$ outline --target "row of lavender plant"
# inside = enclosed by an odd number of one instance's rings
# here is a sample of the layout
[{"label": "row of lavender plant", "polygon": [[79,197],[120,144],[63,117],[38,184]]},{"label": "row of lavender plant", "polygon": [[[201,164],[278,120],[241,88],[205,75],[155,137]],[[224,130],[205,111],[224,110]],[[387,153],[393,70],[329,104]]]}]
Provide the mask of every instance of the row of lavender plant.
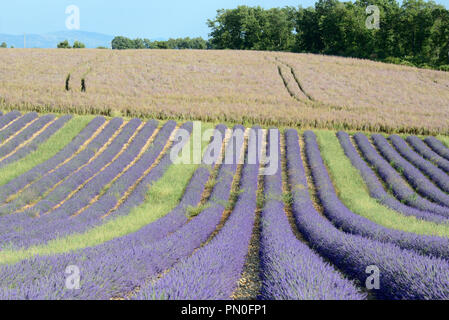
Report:
[{"label": "row of lavender plant", "polygon": [[[76,253],[71,253],[47,257],[36,257],[11,266],[3,266],[0,270],[0,299],[101,299],[106,299],[116,296],[123,296],[127,293],[144,284],[146,280],[162,272],[184,257],[190,254],[204,242],[208,239],[221,219],[224,208],[223,204],[229,200],[232,182],[237,169],[237,164],[223,164],[219,171],[216,184],[212,192],[208,208],[179,229],[156,242],[149,241],[156,231],[151,224],[134,233],[108,242],[99,246],[82,250]],[[80,290],[69,290],[65,288],[65,277],[64,270],[69,265],[78,265],[81,272],[81,285]]]},{"label": "row of lavender plant", "polygon": [[37,113],[33,112],[34,113],[28,113],[22,116],[18,119],[6,127],[1,130],[0,131],[0,145],[4,144],[5,141],[16,133],[23,128],[29,123],[34,120],[38,117]]},{"label": "row of lavender plant", "polygon": [[388,142],[386,138],[379,134],[373,134],[372,137],[374,143],[382,155],[396,170],[400,172],[415,190],[422,195],[435,202],[443,206],[449,207],[449,195],[444,192],[437,187],[423,174],[412,164],[403,158]]},{"label": "row of lavender plant", "polygon": [[[0,206],[0,214],[4,215],[18,211],[23,207],[32,203],[36,200],[40,200],[41,195],[52,189],[56,184],[60,183],[59,188],[64,187],[62,188],[67,194],[73,190],[69,185],[62,187],[71,181],[76,180],[79,174],[88,171],[87,167],[91,168],[95,165],[97,171],[108,162],[106,160],[111,158],[114,154],[132,133],[130,129],[125,133],[122,131],[119,135],[121,139],[117,136],[115,140],[107,148],[102,154],[93,161],[89,162],[95,156],[100,148],[107,143],[113,134],[121,127],[123,120],[118,118],[111,120],[102,132],[94,140],[90,142],[86,148],[75,157],[50,174],[46,175],[34,183],[30,185],[11,201]],[[83,176],[89,177],[95,173],[95,170],[91,170]],[[89,163],[91,166],[85,166]],[[73,174],[76,171],[76,175]]]},{"label": "row of lavender plant", "polygon": [[[356,300],[364,299],[366,295],[361,292],[352,281],[346,279],[337,271],[304,243],[296,238],[287,219],[282,196],[282,175],[280,157],[278,163],[278,170],[275,175],[264,177],[265,206],[261,215],[261,224],[260,255],[262,287],[260,297],[262,299],[285,299],[289,300],[294,299],[318,300],[335,299],[341,300],[345,299]],[[298,138],[296,130],[287,130],[285,135],[287,152],[287,172],[290,180],[297,175],[297,167],[301,157],[299,150]],[[307,182],[303,181],[301,185],[295,184],[292,189],[293,194],[307,188]],[[269,152],[274,151],[280,155],[280,146],[269,145]],[[303,210],[309,210],[306,202]]]},{"label": "row of lavender plant", "polygon": [[[428,145],[423,141],[419,138],[415,136],[409,136],[406,140],[414,149],[426,159],[431,162],[442,170],[449,174],[449,149],[445,148],[443,144],[434,137],[429,137],[424,140],[429,144]],[[433,149],[440,150],[441,153],[444,154],[444,151],[447,151],[448,160],[437,153],[432,150]],[[433,146],[432,148],[427,146],[429,145]]]},{"label": "row of lavender plant", "polygon": [[[255,153],[247,156],[257,160],[255,164],[250,164],[246,161],[243,168],[240,186],[241,192],[229,219],[217,235],[204,247],[195,252],[192,256],[183,259],[161,279],[156,282],[150,282],[140,290],[133,299],[160,299],[183,300],[189,299],[202,300],[208,300],[229,299],[236,288],[242,272],[252,233],[255,218],[259,164],[259,157]],[[247,151],[253,150],[257,153],[261,148],[261,142],[258,136],[260,128],[255,127],[250,132]]]},{"label": "row of lavender plant", "polygon": [[13,111],[6,114],[5,114],[1,117],[0,118],[0,131],[14,120],[20,116],[21,116],[20,112],[16,111]]},{"label": "row of lavender plant", "polygon": [[435,256],[449,260],[449,238],[425,235],[419,235],[414,233],[391,229],[381,226],[366,218],[352,212],[341,202],[336,193],[334,187],[321,157],[318,147],[313,138],[309,134],[308,141],[308,159],[311,164],[311,170],[317,190],[318,197],[324,209],[324,213],[333,224],[337,227],[348,233],[361,235],[365,237],[382,242],[389,242],[395,244],[399,247],[415,251],[422,254]]},{"label": "row of lavender plant", "polygon": [[[89,203],[90,199],[94,198],[102,189],[106,185],[118,174],[128,166],[138,155],[157,127],[157,122],[153,121],[147,122],[132,141],[130,140],[141,122],[137,119],[133,119],[124,127],[122,132],[116,137],[107,150],[99,157],[89,164],[75,175],[69,179],[65,181],[47,196],[41,203],[37,205],[40,212],[47,212],[61,200],[65,203],[56,210],[51,212],[51,214],[57,216],[57,212],[70,216]],[[157,138],[166,141],[173,128],[173,126],[168,129],[162,130]],[[73,190],[82,186],[82,188],[70,197]],[[126,147],[125,153],[118,154]],[[31,209],[35,211],[36,207]]]},{"label": "row of lavender plant", "polygon": [[[145,161],[140,161],[129,170],[133,170],[132,174],[134,178],[130,177],[127,172],[111,186],[113,186],[122,181],[128,185],[133,184],[136,178],[142,179],[136,186],[132,186],[133,190],[125,199],[122,204],[117,205],[121,194],[116,194],[109,191],[106,193],[97,201],[89,207],[80,215],[59,221],[58,226],[58,236],[84,232],[88,229],[99,225],[111,219],[128,214],[136,206],[144,202],[148,187],[161,178],[168,168],[173,164],[171,160],[171,155],[168,151],[162,157],[158,164],[153,168],[143,177],[144,172],[148,170],[152,163]],[[182,217],[174,215],[167,215],[171,217],[171,229],[174,230],[184,224],[187,218],[183,213]],[[201,175],[207,179],[210,174],[210,167],[203,164],[197,171],[196,175]],[[39,236],[39,242],[48,241],[56,236],[53,234]],[[225,127],[220,124],[215,132],[224,135]],[[186,123],[183,127],[191,131],[190,123]],[[207,152],[214,152],[212,145],[209,145]],[[211,154],[209,159],[215,159],[219,154]],[[222,136],[214,136],[216,143],[221,143],[218,139]],[[108,216],[104,217],[107,212],[111,212]],[[175,212],[179,213],[183,210],[180,209]],[[109,211],[117,206],[112,212]]]},{"label": "row of lavender plant", "polygon": [[[112,188],[104,195],[85,210],[72,218],[73,214],[88,204],[91,199],[102,190],[105,184],[133,160],[136,154],[146,142],[148,138],[137,135],[136,140],[131,143],[127,152],[122,154],[115,162],[89,183],[65,204],[56,210],[45,216],[40,218],[38,222],[30,223],[27,228],[22,225],[19,233],[15,231],[0,237],[6,241],[10,245],[24,247],[43,243],[56,238],[65,236],[76,232],[80,233],[85,231],[89,228],[104,222],[101,217],[116,205],[122,194],[108,193]],[[165,125],[153,143],[152,148],[148,149],[136,163],[117,180],[111,185],[114,186],[118,184],[124,188],[124,193],[127,189],[127,186],[131,185],[142,176],[145,171],[150,168],[163,149],[166,142],[170,136],[176,124],[171,122]],[[167,167],[162,164],[158,169],[160,178]],[[146,129],[145,126],[141,132],[145,134]],[[144,186],[150,184],[144,182]],[[148,128],[152,125],[148,123]]]},{"label": "row of lavender plant", "polygon": [[[69,234],[74,226],[74,220],[78,218],[69,219],[72,215],[85,206],[119,173],[134,159],[148,140],[157,125],[157,122],[148,122],[136,136],[136,138],[129,145],[126,152],[121,154],[110,166],[97,175],[72,197],[68,200],[59,208],[40,218],[36,221],[30,221],[20,224],[20,231],[15,230],[17,226],[11,231],[0,236],[9,246],[18,247],[24,247],[35,244],[40,244],[52,239]],[[176,124],[170,122],[165,125],[157,136],[153,144],[159,145],[159,147],[155,147],[146,151],[141,159],[131,168],[138,168],[140,172],[151,165],[164,146]],[[124,132],[128,131],[133,132],[139,124],[140,121],[136,121],[133,126],[124,128]],[[98,212],[92,212],[98,220],[99,219]],[[88,225],[83,224],[83,228],[87,228]],[[84,211],[80,216],[86,214]]]},{"label": "row of lavender plant", "polygon": [[448,148],[440,141],[434,137],[427,137],[425,140],[426,144],[433,149],[432,150],[434,151],[440,155],[440,156],[446,158],[444,159],[449,160],[449,148]]},{"label": "row of lavender plant", "polygon": [[[367,280],[367,267],[379,269],[379,288],[374,292],[378,298],[397,299],[449,299],[449,263],[443,259],[420,255],[413,251],[403,249],[391,243],[377,241],[341,231],[314,209],[307,188],[301,187],[305,181],[302,177],[299,181],[291,176],[291,182],[293,193],[293,211],[296,223],[299,229],[315,250],[327,258],[350,277],[356,279],[363,283]],[[320,157],[315,135],[310,131],[304,132],[306,157],[310,166],[319,166],[324,168],[324,163]],[[303,177],[305,173],[302,163],[298,163],[298,176]],[[319,177],[313,176],[314,182]],[[319,159],[318,162],[311,159]]]},{"label": "row of lavender plant", "polygon": [[392,135],[388,138],[392,144],[403,158],[408,161],[414,166],[420,170],[442,190],[449,193],[449,176],[445,172],[422,157],[411,148],[409,146],[402,138],[396,135]]},{"label": "row of lavender plant", "polygon": [[[60,167],[64,162],[75,154],[83,145],[104,123],[106,121],[104,117],[96,117],[65,147],[50,159],[36,166],[30,170],[0,187],[0,202],[4,202],[8,197],[15,194],[21,190],[26,186],[48,175],[48,172]],[[60,176],[66,176],[66,173]]]},{"label": "row of lavender plant", "polygon": [[34,138],[24,146],[19,149],[2,161],[0,163],[0,167],[5,166],[9,164],[19,160],[37,149],[39,146],[41,144],[51,137],[52,135],[62,128],[67,121],[71,119],[71,115],[67,115],[59,118],[47,127],[44,131],[40,133]]},{"label": "row of lavender plant", "polygon": [[351,142],[348,134],[344,132],[340,131],[337,136],[346,156],[349,158],[353,166],[358,169],[372,197],[376,199],[382,204],[407,216],[413,216],[417,218],[439,223],[449,223],[448,219],[444,217],[428,211],[423,211],[410,206],[405,205],[387,192],[378,178],[375,173],[360,156]]},{"label": "row of lavender plant", "polygon": [[394,169],[391,166],[383,157],[379,155],[366,136],[360,133],[354,134],[354,139],[359,149],[366,160],[375,168],[379,175],[385,182],[399,200],[402,201],[411,206],[424,211],[429,211],[445,217],[449,217],[449,208],[434,203],[420,196],[404,181],[399,173]]},{"label": "row of lavender plant", "polygon": [[[45,125],[54,120],[55,116],[53,115],[46,115],[39,118],[29,126],[22,131],[0,147],[0,158],[2,158],[9,154],[13,151],[21,144],[26,141],[30,138],[37,132],[42,129]],[[1,161],[0,164],[1,167]]]}]

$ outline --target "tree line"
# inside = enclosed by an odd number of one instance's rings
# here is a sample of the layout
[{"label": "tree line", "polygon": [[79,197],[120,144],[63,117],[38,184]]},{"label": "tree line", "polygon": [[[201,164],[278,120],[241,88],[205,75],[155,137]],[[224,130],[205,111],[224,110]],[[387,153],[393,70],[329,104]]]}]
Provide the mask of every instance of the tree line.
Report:
[{"label": "tree line", "polygon": [[113,49],[117,49],[121,50],[126,49],[209,49],[208,43],[209,42],[200,37],[196,38],[184,38],[170,39],[166,41],[151,41],[148,39],[130,39],[122,36],[118,36],[113,39],[111,45]]},{"label": "tree line", "polygon": [[[210,38],[211,48],[220,49],[262,50],[304,52],[364,58],[411,65],[427,68],[440,68],[449,71],[449,10],[433,1],[415,0],[404,0],[401,5],[395,0],[357,0],[353,2],[341,2],[337,0],[319,0],[314,7],[304,8],[289,7],[268,9],[257,7],[240,6],[235,9],[218,10],[216,18],[207,22],[211,30]],[[367,28],[366,21],[370,16],[365,9],[374,4],[379,10],[379,28]]]}]

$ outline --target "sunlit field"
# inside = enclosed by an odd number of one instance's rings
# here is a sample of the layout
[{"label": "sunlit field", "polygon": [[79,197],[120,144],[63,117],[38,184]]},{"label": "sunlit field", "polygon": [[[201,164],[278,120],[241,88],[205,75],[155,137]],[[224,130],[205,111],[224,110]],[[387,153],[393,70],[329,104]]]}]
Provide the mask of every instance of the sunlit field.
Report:
[{"label": "sunlit field", "polygon": [[[427,70],[355,59],[305,54],[241,51],[149,50],[132,50],[120,51],[100,50],[6,49],[0,51],[0,91],[1,107],[6,110],[19,109],[25,111],[54,112],[147,118],[213,121],[308,128],[347,129],[389,133],[442,134],[448,133],[447,120],[449,116],[449,77],[447,72]],[[86,92],[81,91],[81,79],[85,82]]]}]

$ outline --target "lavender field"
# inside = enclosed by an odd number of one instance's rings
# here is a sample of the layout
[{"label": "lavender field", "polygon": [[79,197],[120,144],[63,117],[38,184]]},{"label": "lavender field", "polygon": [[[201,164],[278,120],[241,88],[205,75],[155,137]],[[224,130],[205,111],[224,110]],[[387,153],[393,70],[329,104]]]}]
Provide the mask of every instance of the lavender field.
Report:
[{"label": "lavender field", "polygon": [[[449,299],[449,148],[446,137],[342,131],[313,130],[206,123],[198,130],[198,123],[187,121],[144,120],[124,117],[40,114],[5,111],[0,114],[0,300],[19,299],[166,300],[224,300],[237,299],[284,300]],[[191,161],[195,156],[195,137],[201,136],[199,162]],[[186,153],[190,161],[177,163],[172,156]],[[288,67],[283,64],[281,75]]]}]

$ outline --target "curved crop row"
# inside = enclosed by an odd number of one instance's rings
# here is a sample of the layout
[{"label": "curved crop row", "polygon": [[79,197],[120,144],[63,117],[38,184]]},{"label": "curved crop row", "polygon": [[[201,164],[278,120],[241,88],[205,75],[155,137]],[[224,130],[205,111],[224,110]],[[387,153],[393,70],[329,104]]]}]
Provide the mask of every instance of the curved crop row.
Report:
[{"label": "curved crop row", "polygon": [[429,137],[425,139],[426,143],[419,138],[414,136],[409,136],[406,140],[414,149],[426,159],[431,162],[442,170],[449,174],[449,160],[441,156],[436,152],[431,149],[439,150],[440,153],[444,154],[444,151],[447,151],[447,155],[449,159],[449,149],[445,148],[443,144],[434,137]]},{"label": "curved crop row", "polygon": [[[75,224],[75,218],[69,219],[75,212],[89,203],[89,202],[97,193],[101,191],[105,184],[115,177],[117,173],[122,171],[125,166],[132,161],[145,144],[154,131],[157,125],[156,122],[148,122],[144,127],[137,137],[140,137],[132,141],[129,146],[126,153],[117,158],[115,162],[106,168],[93,179],[71,198],[64,203],[61,207],[35,221],[26,221],[20,224],[20,231],[10,230],[10,232],[2,234],[0,238],[10,245],[17,245],[24,247],[34,244],[40,244],[49,240],[69,234],[76,227],[80,228],[80,224]],[[164,126],[154,143],[164,144],[167,140],[173,129],[174,124]],[[153,158],[159,154],[161,148],[156,148],[151,152],[147,152],[147,157],[142,159],[141,166],[145,167],[150,166],[152,162],[148,157],[149,156]],[[94,212],[91,220],[99,219],[101,212]],[[133,131],[138,124],[138,122],[128,130]],[[90,225],[82,224],[84,230]]]},{"label": "curved crop row", "polygon": [[417,192],[426,197],[443,206],[449,207],[449,195],[445,193],[436,186],[412,164],[403,158],[388,142],[382,135],[377,134],[373,134],[372,137],[374,143],[380,151],[384,158],[388,160],[393,167],[403,175],[410,185],[414,187]]},{"label": "curved crop row", "polygon": [[2,146],[19,134],[35,121],[39,118],[36,112],[32,113],[28,113],[12,121],[0,131],[0,146]]},{"label": "curved crop row", "polygon": [[427,137],[425,140],[425,141],[434,151],[447,160],[449,160],[449,149],[440,141],[434,137]]},{"label": "curved crop row", "polygon": [[20,112],[16,111],[11,111],[13,112],[10,112],[1,116],[0,119],[0,130],[4,129],[9,124],[16,119],[21,116]]},{"label": "curved crop row", "polygon": [[409,147],[405,141],[400,137],[395,135],[388,137],[392,144],[401,155],[414,166],[419,169],[437,185],[441,189],[446,192],[449,192],[449,176],[442,170],[428,161],[424,159],[417,153]]},{"label": "curved crop row", "polygon": [[[47,196],[57,187],[63,183],[76,178],[75,173],[81,172],[89,164],[100,157],[109,146],[108,143],[113,135],[121,126],[123,122],[121,119],[113,119],[105,126],[101,133],[88,144],[81,152],[58,168],[49,172],[39,179],[27,185],[20,190],[20,194],[9,198],[6,204],[0,205],[0,214],[4,215],[9,213],[26,211],[26,209],[34,206]],[[108,146],[104,151],[101,147],[106,145]],[[68,187],[66,190],[69,191]]]},{"label": "curved crop row", "polygon": [[[122,295],[133,290],[144,283],[149,277],[154,276],[170,267],[180,259],[190,254],[203,243],[207,240],[219,222],[224,208],[222,204],[229,199],[232,182],[238,165],[225,165],[220,168],[216,185],[213,190],[209,207],[181,228],[156,242],[148,242],[147,237],[154,233],[153,224],[148,225],[137,232],[93,248],[87,248],[78,253],[67,254],[50,257],[38,257],[10,266],[0,267],[0,298],[17,298],[22,299],[26,297],[46,299],[52,298],[65,299],[76,298],[105,299]],[[68,264],[79,266],[82,274],[80,290],[66,290],[64,270]],[[53,288],[62,288],[58,292]]]},{"label": "curved crop row", "polygon": [[55,115],[46,115],[36,119],[33,123],[18,134],[11,138],[8,142],[3,144],[0,148],[0,166],[3,159],[4,159],[20,145],[26,141],[45,126],[55,120]]},{"label": "curved crop row", "polygon": [[408,206],[399,201],[393,196],[388,193],[384,188],[374,172],[373,171],[360,156],[351,142],[348,134],[341,131],[336,134],[346,155],[350,160],[353,166],[358,169],[364,180],[371,196],[376,199],[382,204],[407,216],[413,216],[421,219],[439,223],[448,223],[449,220],[446,218],[428,211],[422,211],[410,206]]},{"label": "curved crop row", "polygon": [[[302,185],[303,178],[299,181],[292,179],[291,183],[293,192],[293,211],[297,227],[313,247],[320,253],[331,261],[349,276],[358,280],[363,283],[367,280],[366,270],[370,265],[378,268],[380,272],[380,286],[376,293],[379,298],[402,299],[449,299],[449,263],[442,259],[424,256],[411,251],[402,249],[393,244],[371,240],[358,235],[348,234],[339,230],[330,222],[315,210],[311,201],[307,188],[294,188]],[[308,157],[310,153],[316,152],[317,146],[314,133],[309,131],[304,134],[306,145],[306,155],[310,165],[316,165],[311,163]],[[298,176],[303,177],[305,173],[302,163],[298,161]]]},{"label": "curved crop row", "polygon": [[[92,198],[96,191],[91,189],[89,191],[83,189],[79,192],[86,194],[83,200],[78,195],[72,199],[77,202],[77,207],[70,206],[70,211],[63,206],[50,214],[40,218],[45,222],[42,224],[36,222],[30,227],[30,231],[24,234],[20,237],[16,235],[12,238],[8,238],[9,243],[13,242],[16,245],[23,247],[40,244],[56,238],[75,233],[83,233],[89,228],[100,224],[104,222],[102,216],[117,204],[120,195],[115,193],[109,194],[109,192],[95,202],[81,214],[74,216],[73,214],[80,207],[86,204]],[[159,148],[152,149],[145,153],[139,161],[135,164],[112,185],[118,184],[123,188],[133,183],[140,178],[143,173],[150,168],[160,153],[165,141],[171,133],[171,127],[167,125],[167,129],[160,130],[162,135],[156,138],[155,142],[160,144]],[[130,201],[120,209],[120,213],[129,212],[130,209],[143,202],[144,198],[137,195],[144,195],[147,186],[161,177],[170,164],[169,162],[165,161],[160,163],[153,168],[158,173],[146,181],[140,181],[138,190],[133,190],[132,197]],[[132,152],[124,154],[124,159],[117,159],[118,163],[122,163],[127,161],[132,160]],[[141,191],[135,195],[134,191]],[[111,165],[111,171],[115,169]],[[110,173],[105,172],[106,177]],[[93,186],[102,185],[99,183]]]},{"label": "curved crop row", "polygon": [[94,181],[98,181],[97,177],[116,160],[116,157],[128,147],[128,143],[133,135],[135,131],[140,124],[140,120],[132,121],[125,123],[121,123],[119,132],[114,132],[113,136],[108,138],[106,145],[102,147],[86,162],[72,173],[69,178],[57,183],[55,186],[46,193],[44,198],[41,198],[39,202],[26,207],[24,212],[30,215],[39,216],[44,213],[50,213],[66,204],[66,202],[71,201],[89,182],[91,186]]},{"label": "curved crop row", "polygon": [[[364,299],[365,295],[361,293],[353,283],[345,278],[305,244],[298,240],[292,231],[285,212],[282,197],[282,180],[281,163],[279,157],[278,170],[274,176],[265,176],[265,204],[261,218],[261,247],[260,252],[262,285],[260,298],[265,299],[353,299],[357,300]],[[295,176],[297,163],[300,159],[299,147],[297,134],[296,130],[288,130],[286,134],[286,144],[288,149],[287,158],[287,168],[288,176]],[[307,183],[300,185],[295,185],[292,191],[307,188]],[[272,150],[276,150],[280,156],[280,146],[268,146]]]},{"label": "curved crop row", "polygon": [[0,187],[0,202],[4,202],[9,197],[16,194],[27,186],[31,184],[57,169],[66,161],[76,154],[84,143],[90,138],[105,121],[104,117],[98,117],[88,123],[86,127],[78,134],[63,148],[52,157],[46,161],[35,166],[30,170],[9,181]]},{"label": "curved crop row", "polygon": [[415,251],[422,254],[431,255],[449,260],[449,239],[441,237],[425,235],[418,235],[414,233],[391,229],[379,225],[366,218],[352,212],[339,200],[325,166],[321,157],[319,149],[314,136],[308,132],[307,137],[307,146],[306,150],[311,169],[312,176],[317,190],[317,194],[324,209],[324,213],[333,224],[347,233],[356,234],[382,242],[389,242],[395,244],[399,247]]},{"label": "curved crop row", "polygon": [[37,149],[39,146],[41,144],[47,140],[54,134],[64,126],[71,118],[71,116],[63,116],[53,121],[48,123],[31,137],[20,145],[8,155],[0,162],[0,167],[3,167],[20,159],[26,156]]},{"label": "curved crop row", "polygon": [[384,158],[379,155],[366,136],[360,133],[354,134],[354,139],[362,154],[369,163],[375,168],[379,175],[385,182],[399,200],[404,202],[409,205],[424,211],[429,211],[449,218],[449,208],[439,205],[419,196],[403,179],[397,171],[391,167],[391,166]]},{"label": "curved crop row", "polygon": [[[259,168],[258,158],[255,164],[245,163],[242,174],[240,186],[241,192],[229,219],[219,233],[205,247],[201,248],[192,255],[181,260],[178,264],[159,280],[155,283],[151,283],[140,289],[134,299],[165,299],[184,300],[188,299],[205,300],[229,299],[236,287],[242,273],[255,219],[257,184]],[[256,145],[256,150],[260,150],[260,145],[257,140],[256,127],[251,131],[248,143],[248,150],[255,150],[250,147]]]}]

